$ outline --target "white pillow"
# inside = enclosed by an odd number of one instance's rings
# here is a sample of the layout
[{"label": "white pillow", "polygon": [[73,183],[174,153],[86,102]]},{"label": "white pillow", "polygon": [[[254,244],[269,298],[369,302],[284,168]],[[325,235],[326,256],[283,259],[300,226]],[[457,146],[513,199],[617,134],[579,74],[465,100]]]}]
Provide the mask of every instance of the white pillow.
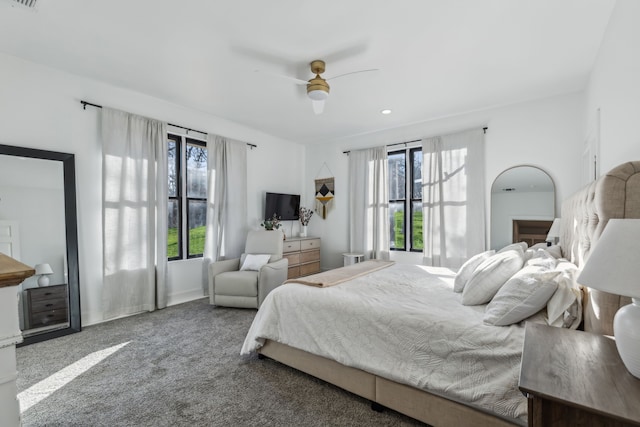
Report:
[{"label": "white pillow", "polygon": [[501,253],[519,248],[523,251],[523,252],[527,250],[528,246],[529,245],[525,242],[517,242],[519,243],[514,243],[506,246],[499,250],[497,253]]},{"label": "white pillow", "polygon": [[556,258],[546,250],[542,249],[532,250],[534,249],[528,249],[525,253],[525,266],[531,265],[544,266],[547,270],[551,270],[555,268],[558,262]]},{"label": "white pillow", "polygon": [[562,257],[561,251],[561,247],[558,245],[553,245],[549,246],[548,247],[546,243],[539,243],[530,247],[529,249],[535,249],[533,250],[542,249],[548,252],[554,257],[557,259]]},{"label": "white pillow", "polygon": [[501,253],[497,253],[484,261],[478,266],[464,288],[462,295],[462,305],[475,305],[484,304],[490,301],[504,283],[523,267],[523,251],[521,246],[518,246],[513,249],[505,251]]},{"label": "white pillow", "polygon": [[551,245],[553,246],[548,246],[545,250],[548,252],[557,259],[558,259],[562,257],[562,253],[561,246],[559,245]]},{"label": "white pillow", "polygon": [[269,261],[271,255],[267,254],[260,254],[256,255],[252,254],[246,254],[244,261],[239,271],[259,271],[262,266],[266,265]]},{"label": "white pillow", "polygon": [[582,293],[576,281],[579,272],[577,266],[565,259],[560,259],[554,271],[558,271],[561,273],[555,278],[558,284],[558,288],[549,301],[547,305],[547,321],[549,325],[559,327],[575,329],[580,323],[582,319]]},{"label": "white pillow", "polygon": [[558,283],[554,279],[561,273],[557,271],[551,271],[543,266],[532,265],[525,267],[517,273],[502,286],[487,306],[484,317],[484,323],[497,326],[507,326],[521,321],[533,315],[543,309],[558,287]]},{"label": "white pillow", "polygon": [[475,255],[465,262],[460,268],[455,278],[454,283],[454,292],[462,292],[466,284],[473,273],[478,266],[485,260],[491,256],[495,254],[495,250],[490,250]]}]

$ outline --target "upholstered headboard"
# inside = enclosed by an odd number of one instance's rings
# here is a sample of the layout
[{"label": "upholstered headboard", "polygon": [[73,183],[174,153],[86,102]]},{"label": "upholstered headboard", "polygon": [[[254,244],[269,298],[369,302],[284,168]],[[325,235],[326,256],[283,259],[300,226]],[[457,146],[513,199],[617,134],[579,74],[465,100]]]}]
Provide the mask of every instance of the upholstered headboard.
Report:
[{"label": "upholstered headboard", "polygon": [[[640,218],[640,160],[625,163],[613,169],[566,200],[562,206],[562,228],[560,242],[564,256],[580,267],[584,264],[610,218]],[[585,331],[613,335],[613,318],[618,308],[631,302],[628,298],[586,288],[583,310]]]}]

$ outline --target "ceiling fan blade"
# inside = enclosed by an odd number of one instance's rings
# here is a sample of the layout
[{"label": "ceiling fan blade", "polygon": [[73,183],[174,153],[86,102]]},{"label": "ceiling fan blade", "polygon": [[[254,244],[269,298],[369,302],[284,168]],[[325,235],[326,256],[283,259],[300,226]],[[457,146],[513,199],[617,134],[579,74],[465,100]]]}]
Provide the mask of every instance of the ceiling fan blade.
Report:
[{"label": "ceiling fan blade", "polygon": [[303,80],[288,76],[271,72],[257,69],[254,72],[271,76],[276,77],[290,81],[298,85],[307,85],[308,81]]},{"label": "ceiling fan blade", "polygon": [[371,72],[379,71],[379,69],[366,69],[368,70],[363,70],[355,71],[343,74],[326,79],[327,80],[332,80],[343,77],[349,75],[360,73]]},{"label": "ceiling fan blade", "polygon": [[325,101],[323,100],[312,100],[312,104],[313,108],[315,114],[318,115],[323,113]]}]

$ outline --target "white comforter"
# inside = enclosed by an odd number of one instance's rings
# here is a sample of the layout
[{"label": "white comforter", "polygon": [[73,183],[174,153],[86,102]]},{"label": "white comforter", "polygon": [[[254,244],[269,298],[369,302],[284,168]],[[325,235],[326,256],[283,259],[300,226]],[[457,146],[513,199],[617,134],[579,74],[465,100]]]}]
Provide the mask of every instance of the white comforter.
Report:
[{"label": "white comforter", "polygon": [[287,284],[279,287],[268,295],[257,314],[240,353],[247,354],[258,349],[267,338],[392,380],[426,390],[477,406],[506,417],[526,420],[526,400],[517,388],[524,331],[524,324],[503,327],[487,326],[482,323],[485,306],[462,306],[460,294],[452,292],[454,273],[449,269],[399,264],[330,288],[319,288],[296,284]]}]

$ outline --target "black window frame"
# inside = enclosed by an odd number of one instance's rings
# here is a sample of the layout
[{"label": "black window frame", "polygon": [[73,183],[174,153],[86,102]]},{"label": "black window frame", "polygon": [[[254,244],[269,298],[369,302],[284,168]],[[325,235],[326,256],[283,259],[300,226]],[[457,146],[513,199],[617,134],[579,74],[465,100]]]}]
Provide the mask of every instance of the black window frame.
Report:
[{"label": "black window frame", "polygon": [[[408,147],[398,150],[388,151],[387,156],[401,154],[404,156],[405,168],[405,187],[404,198],[394,199],[389,198],[389,206],[393,203],[403,203],[405,216],[403,223],[404,247],[389,248],[393,251],[408,252],[422,252],[423,248],[414,248],[414,241],[413,224],[414,220],[413,209],[414,202],[419,202],[422,206],[422,197],[416,198],[414,192],[414,161],[417,152],[422,156],[422,147]],[[423,236],[423,247],[424,245],[424,234]]]},{"label": "black window frame", "polygon": [[[184,198],[186,206],[186,236],[185,240],[186,244],[186,259],[201,258],[203,257],[203,253],[193,255],[189,253],[190,245],[190,236],[189,211],[189,202],[193,200],[194,201],[201,201],[205,202],[206,207],[207,197],[189,197],[187,191],[185,191]],[[185,157],[184,161],[186,162],[186,148],[189,144],[201,147],[206,149],[206,142],[188,137],[185,137]],[[188,179],[186,174],[188,173],[188,169],[185,166],[185,189],[188,184]]]},{"label": "black window frame", "polygon": [[188,146],[193,145],[206,149],[206,142],[184,135],[178,133],[168,132],[168,139],[175,143],[176,149],[175,163],[176,177],[176,183],[177,187],[175,196],[168,195],[167,203],[175,200],[177,203],[177,240],[178,252],[177,256],[171,257],[167,257],[168,261],[202,258],[204,254],[189,254],[190,245],[189,202],[196,201],[207,202],[207,197],[189,197],[187,189],[188,181],[187,175],[188,171],[186,164],[187,160],[186,155]]},{"label": "black window frame", "polygon": [[167,138],[175,143],[176,151],[175,159],[176,181],[177,188],[176,189],[176,196],[168,196],[168,201],[177,200],[177,235],[178,255],[175,257],[168,257],[168,261],[180,260],[183,259],[183,226],[182,222],[183,218],[182,199],[183,188],[182,181],[182,172],[181,168],[183,163],[182,158],[182,136],[175,134],[169,133]]},{"label": "black window frame", "polygon": [[[409,149],[410,169],[409,178],[407,187],[410,189],[409,200],[409,228],[411,231],[409,238],[407,239],[407,235],[405,231],[405,247],[406,245],[406,241],[409,240],[410,244],[410,252],[423,252],[422,248],[414,248],[414,229],[413,225],[414,219],[413,210],[414,202],[420,202],[420,206],[422,209],[422,197],[416,199],[414,192],[414,183],[415,179],[414,174],[414,160],[417,152],[422,156],[422,147],[414,147]],[[423,246],[424,248],[424,234],[423,236]]]},{"label": "black window frame", "polygon": [[[401,150],[388,151],[387,156],[402,154],[404,156],[405,168],[405,180],[404,185],[405,189],[404,198],[393,199],[389,198],[389,207],[393,203],[402,203],[405,208],[404,212],[405,216],[403,223],[403,227],[404,243],[403,247],[390,247],[390,250],[395,251],[406,251],[407,243],[407,231],[406,233],[407,224],[406,217],[407,213],[406,206],[407,208],[406,198],[407,194],[406,190],[407,186],[407,149],[401,149]],[[389,238],[391,241],[391,234]]]}]

